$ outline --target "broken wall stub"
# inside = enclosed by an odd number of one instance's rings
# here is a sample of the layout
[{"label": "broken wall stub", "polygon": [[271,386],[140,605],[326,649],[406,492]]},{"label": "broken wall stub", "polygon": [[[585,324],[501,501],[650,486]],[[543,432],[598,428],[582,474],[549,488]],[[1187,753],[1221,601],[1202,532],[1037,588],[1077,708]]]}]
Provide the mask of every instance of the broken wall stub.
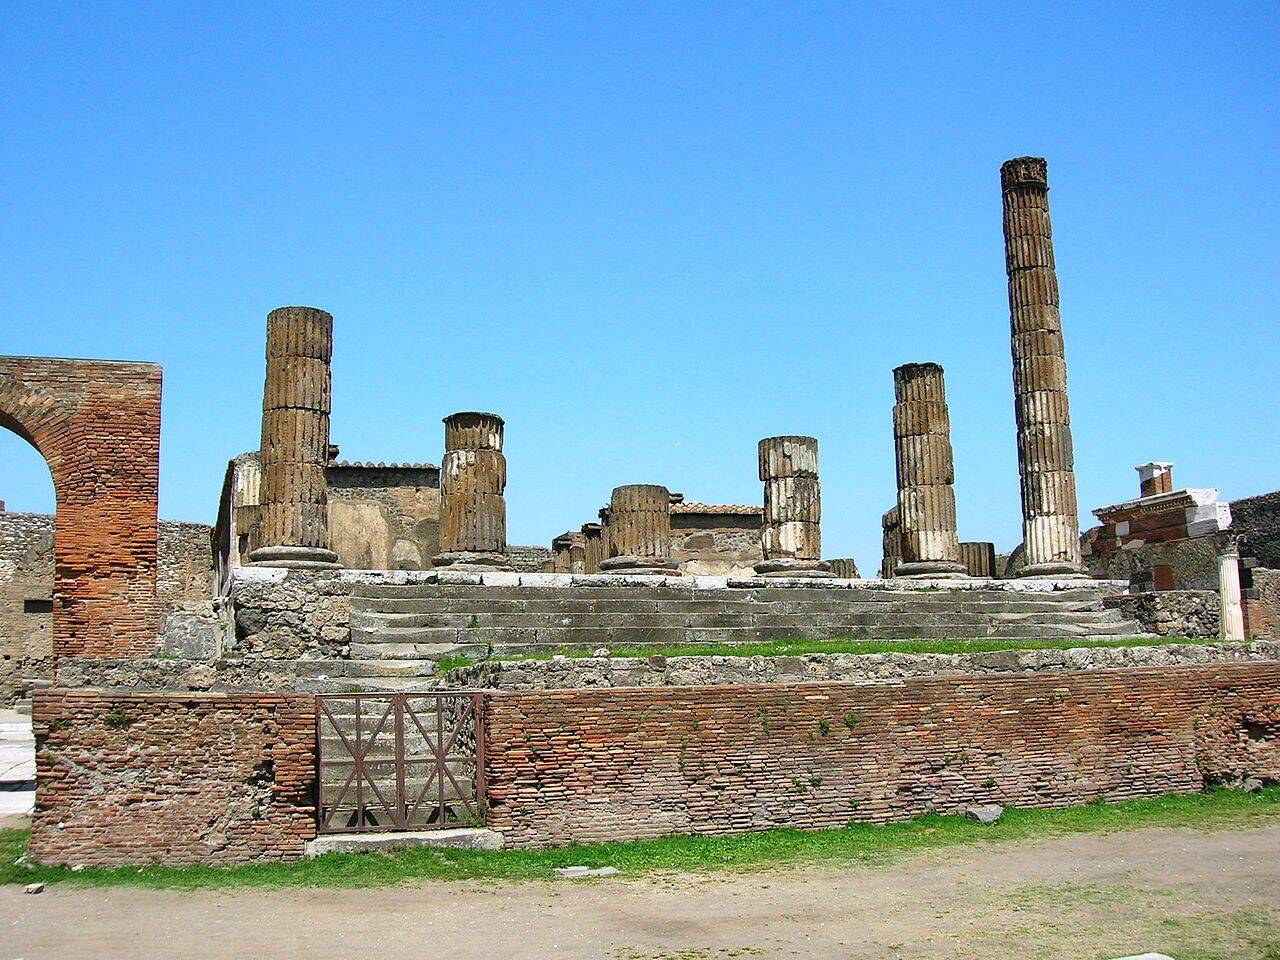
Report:
[{"label": "broken wall stub", "polygon": [[158,364],[23,357],[0,357],[0,425],[22,436],[39,451],[50,468],[57,497],[57,534],[54,545],[53,654],[117,657],[146,656],[156,649],[160,610],[156,594],[158,485],[162,372]]},{"label": "broken wall stub", "polygon": [[1063,335],[1048,199],[1047,164],[1043,158],[1023,157],[1007,161],[1000,169],[1009,303],[1025,557],[1021,577],[1083,576]]}]

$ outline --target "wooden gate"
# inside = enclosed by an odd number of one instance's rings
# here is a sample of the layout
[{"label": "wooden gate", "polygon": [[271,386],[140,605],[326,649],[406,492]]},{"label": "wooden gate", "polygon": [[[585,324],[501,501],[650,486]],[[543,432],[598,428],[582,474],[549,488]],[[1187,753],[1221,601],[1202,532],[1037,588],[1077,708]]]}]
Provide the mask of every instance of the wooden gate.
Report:
[{"label": "wooden gate", "polygon": [[316,697],[318,760],[317,828],[323,833],[408,830],[482,824],[484,817],[483,695],[478,693],[427,692],[399,694],[320,695]]}]

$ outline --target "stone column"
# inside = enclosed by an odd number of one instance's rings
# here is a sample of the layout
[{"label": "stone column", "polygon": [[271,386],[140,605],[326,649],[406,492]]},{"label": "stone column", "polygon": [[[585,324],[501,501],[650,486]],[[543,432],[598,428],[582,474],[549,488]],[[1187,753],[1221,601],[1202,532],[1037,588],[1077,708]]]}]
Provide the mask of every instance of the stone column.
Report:
[{"label": "stone column", "polygon": [[894,368],[895,400],[893,419],[902,559],[893,572],[898,577],[949,577],[968,576],[960,557],[954,491],[954,468],[943,368],[935,363],[913,363]]},{"label": "stone column", "polygon": [[505,488],[507,478],[506,461],[503,454],[504,420],[495,414],[478,412],[459,412],[445,418],[445,452],[440,471],[441,499],[440,554],[433,558],[433,565],[456,570],[509,570],[507,559]]},{"label": "stone column", "polygon": [[608,558],[599,563],[602,572],[633,575],[679,575],[678,567],[671,559],[670,493],[666,487],[658,485],[636,484],[614,488],[608,510]]},{"label": "stone column", "polygon": [[588,523],[582,525],[581,530],[584,540],[585,547],[584,556],[585,573],[599,573],[601,562],[605,559],[602,532],[602,526],[598,523]]},{"label": "stone column", "polygon": [[901,530],[899,509],[896,505],[882,515],[882,561],[879,574],[881,578],[888,579],[894,577],[897,566],[902,561]]},{"label": "stone column", "polygon": [[310,568],[337,568],[337,556],[330,547],[327,519],[327,477],[331,400],[332,315],[311,307],[285,307],[272,311],[267,318],[266,365],[260,455],[261,472],[259,542],[249,558],[256,565]]},{"label": "stone column", "polygon": [[1230,539],[1218,559],[1220,598],[1220,640],[1224,642],[1243,642],[1245,638],[1242,598],[1239,576],[1239,555],[1235,540]]},{"label": "stone column", "polygon": [[1079,528],[1063,339],[1048,201],[1047,164],[1043,158],[1025,157],[1007,161],[1001,168],[1008,288],[1026,565],[1019,575],[1026,577],[1085,576],[1079,542]]},{"label": "stone column", "polygon": [[829,565],[821,561],[821,503],[818,473],[818,446],[816,438],[801,436],[781,436],[762,439],[758,446],[759,477],[764,484],[764,511],[761,532],[762,561],[755,565],[755,572],[767,577],[831,577]]}]

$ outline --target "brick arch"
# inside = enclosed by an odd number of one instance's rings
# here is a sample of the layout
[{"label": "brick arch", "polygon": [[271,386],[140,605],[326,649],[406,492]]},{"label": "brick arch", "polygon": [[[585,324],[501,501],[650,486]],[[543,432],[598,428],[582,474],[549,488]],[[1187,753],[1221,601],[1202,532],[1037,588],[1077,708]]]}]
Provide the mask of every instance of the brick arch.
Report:
[{"label": "brick arch", "polygon": [[51,470],[56,498],[53,646],[55,656],[124,657],[147,656],[157,647],[159,615],[156,586],[161,368],[156,364],[0,356],[0,424],[33,444]]}]

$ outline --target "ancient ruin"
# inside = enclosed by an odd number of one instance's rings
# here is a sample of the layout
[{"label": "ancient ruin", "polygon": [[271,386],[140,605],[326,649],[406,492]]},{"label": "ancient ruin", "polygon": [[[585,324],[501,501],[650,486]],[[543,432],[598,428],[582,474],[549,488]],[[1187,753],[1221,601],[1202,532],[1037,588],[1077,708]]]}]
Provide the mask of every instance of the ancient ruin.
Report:
[{"label": "ancient ruin", "polygon": [[949,418],[941,366],[914,362],[894,369],[897,502],[884,516],[880,576],[862,580],[853,557],[823,558],[817,438],[769,436],[756,449],[764,505],[695,501],[658,484],[617,485],[594,521],[590,501],[548,548],[507,545],[505,420],[492,412],[445,416],[444,447],[408,464],[342,461],[329,435],[333,317],[318,308],[285,307],[269,314],[260,448],[230,457],[213,525],[159,523],[157,516],[160,372],[154,365],[0,357],[0,423],[34,443],[51,467],[59,506],[54,518],[0,513],[0,694],[30,702],[39,744],[32,857],[45,864],[223,864],[289,860],[316,852],[331,835],[476,829],[482,844],[519,846],[896,820],[926,812],[957,813],[976,803],[1057,806],[1192,790],[1254,778],[1280,782],[1280,742],[1271,719],[1280,708],[1280,493],[1223,504],[1211,488],[1174,489],[1171,463],[1141,465],[1139,497],[1094,510],[1101,525],[1079,536],[1065,369],[1043,159],[1019,158],[1001,168],[1024,543],[998,555],[993,541],[959,539]]}]

